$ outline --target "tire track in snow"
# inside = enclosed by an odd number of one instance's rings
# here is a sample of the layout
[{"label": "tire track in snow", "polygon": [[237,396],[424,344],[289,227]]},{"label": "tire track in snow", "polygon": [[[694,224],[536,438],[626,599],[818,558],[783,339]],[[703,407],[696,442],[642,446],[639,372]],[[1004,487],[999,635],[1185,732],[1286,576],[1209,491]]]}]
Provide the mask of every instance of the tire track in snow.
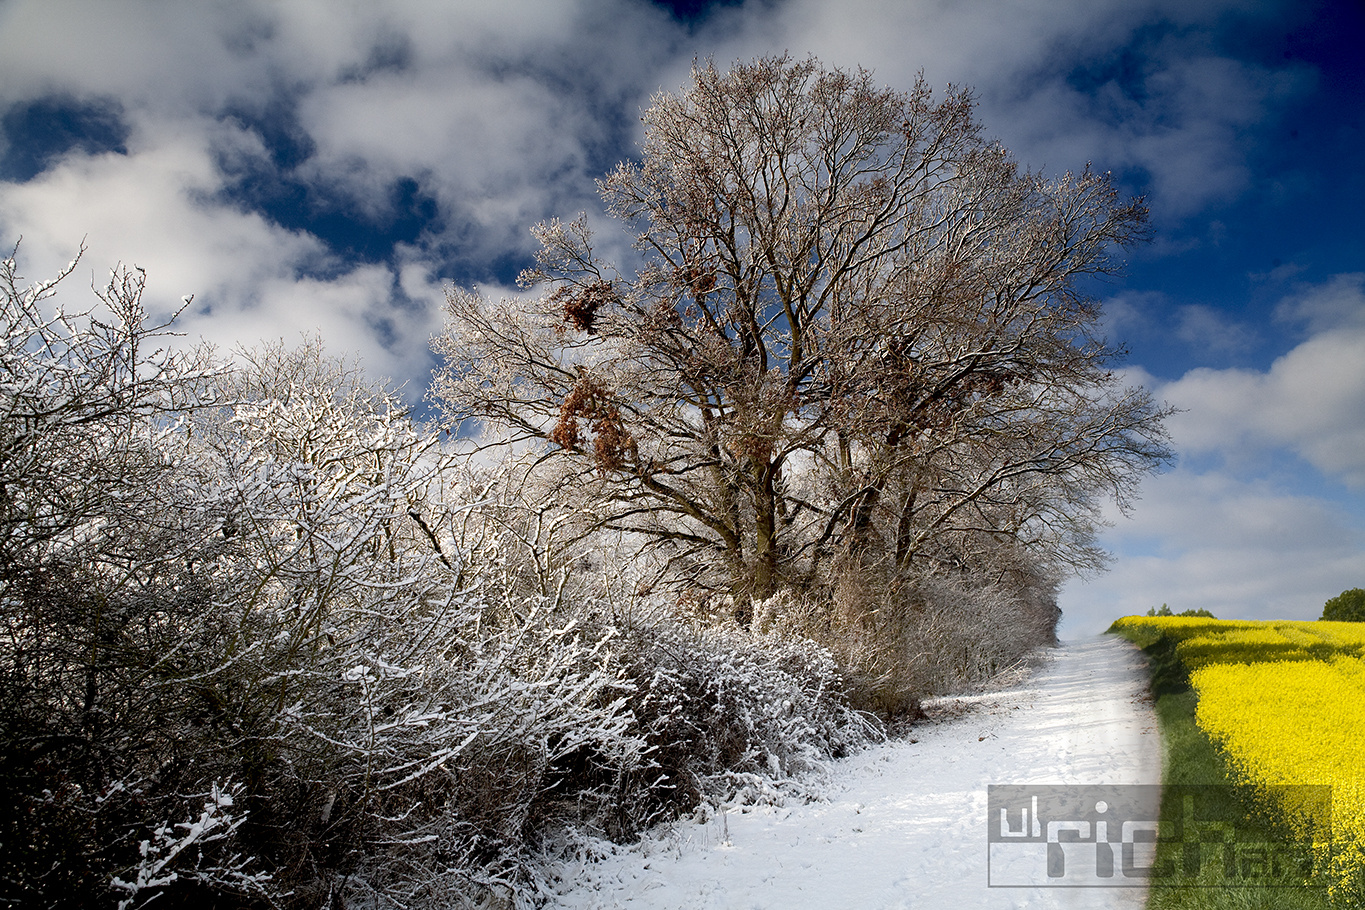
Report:
[{"label": "tire track in snow", "polygon": [[732,808],[703,822],[683,822],[662,835],[616,850],[602,861],[560,871],[571,885],[554,906],[570,910],[706,908],[712,910],[927,908],[1141,908],[1145,897],[1141,888],[987,888],[986,787],[993,784],[1159,784],[1161,745],[1147,693],[1147,675],[1140,652],[1124,640],[1103,637],[1067,643],[1048,652],[1042,666],[1022,682],[1000,691],[939,701],[935,710],[949,714],[968,706],[966,712],[917,729],[910,737],[873,748],[831,765],[824,802]]}]

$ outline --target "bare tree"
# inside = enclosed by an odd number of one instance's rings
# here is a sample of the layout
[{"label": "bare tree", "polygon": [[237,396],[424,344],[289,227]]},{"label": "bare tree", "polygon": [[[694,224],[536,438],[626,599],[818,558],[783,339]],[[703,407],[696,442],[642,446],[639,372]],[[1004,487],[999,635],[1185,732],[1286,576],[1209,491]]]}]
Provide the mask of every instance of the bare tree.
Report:
[{"label": "bare tree", "polygon": [[877,87],[870,77],[783,57],[738,65],[728,73],[695,66],[691,89],[657,96],[646,114],[642,161],[622,164],[599,185],[609,211],[633,230],[644,264],[627,275],[595,253],[585,220],[539,224],[540,264],[521,281],[549,289],[532,300],[494,302],[458,288],[448,294],[448,327],[435,346],[447,361],[432,390],[452,424],[474,421],[535,440],[595,471],[609,501],[602,523],[648,535],[697,565],[720,563],[723,582],[741,605],[791,584],[809,584],[832,553],[879,550],[904,570],[953,549],[952,535],[1002,535],[1030,542],[1064,563],[1091,564],[1094,506],[1106,494],[1125,504],[1137,479],[1166,458],[1161,425],[1165,413],[1143,390],[1124,390],[1107,369],[1116,352],[1094,333],[1099,309],[1080,287],[1081,279],[1114,270],[1109,249],[1142,238],[1146,212],[1137,201],[1121,201],[1107,175],[1086,172],[1053,180],[1020,170],[1003,148],[982,138],[967,91],[954,89],[936,103],[923,79],[907,94]]}]

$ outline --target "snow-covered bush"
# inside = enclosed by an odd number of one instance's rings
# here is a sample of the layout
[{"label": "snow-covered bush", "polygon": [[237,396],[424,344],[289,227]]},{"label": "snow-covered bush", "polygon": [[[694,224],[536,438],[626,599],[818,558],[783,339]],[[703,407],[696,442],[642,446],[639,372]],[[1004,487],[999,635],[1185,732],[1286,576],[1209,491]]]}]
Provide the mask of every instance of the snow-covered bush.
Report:
[{"label": "snow-covered bush", "polygon": [[883,571],[877,564],[859,563],[839,568],[828,588],[774,598],[755,609],[755,625],[775,634],[809,639],[828,649],[838,663],[851,704],[889,721],[916,719],[924,698],[969,688],[1019,664],[1031,651],[1054,644],[1059,611],[1054,600],[1055,584],[1042,576],[1020,572],[942,572],[918,576]]},{"label": "snow-covered bush", "polygon": [[230,618],[232,663],[210,685],[237,725],[254,725],[251,778],[260,806],[252,834],[277,865],[292,871],[294,902],[305,904],[343,893],[377,906],[451,903],[454,895],[520,887],[527,842],[555,807],[564,765],[590,760],[606,784],[637,761],[642,745],[629,729],[625,682],[611,665],[608,639],[583,633],[543,589],[513,581],[509,559],[472,560],[469,548],[451,545],[471,520],[473,493],[446,453],[408,421],[394,396],[308,348],[260,350],[232,385],[230,403],[201,419],[187,443],[197,454],[188,461],[205,472],[203,512],[220,516],[223,535],[236,550],[234,582],[219,614]]},{"label": "snow-covered bush", "polygon": [[1055,643],[1056,609],[1049,599],[1037,600],[1030,598],[1031,591],[1024,591],[977,576],[944,576],[921,579],[913,590],[913,652],[906,656],[906,663],[918,670],[928,696],[958,691],[987,680],[1001,672],[1013,668],[1030,652]]},{"label": "snow-covered bush", "polygon": [[451,905],[488,887],[515,888],[524,873],[527,840],[561,805],[566,766],[592,767],[592,786],[606,786],[638,761],[642,743],[630,730],[626,687],[602,637],[585,635],[538,595],[509,589],[495,573],[465,569],[443,543],[468,508],[436,439],[411,425],[393,393],[322,357],[316,347],[263,349],[236,368],[166,355],[142,315],[140,274],[117,272],[95,313],[81,317],[44,312],[55,283],[23,288],[10,258],[0,274],[5,323],[0,360],[0,670],[0,843],[5,844],[0,900],[25,906],[192,905],[239,899],[317,907],[349,895],[372,906]]},{"label": "snow-covered bush", "polygon": [[[51,299],[75,263],[54,280],[25,286],[13,255],[0,261],[0,843],[3,847],[0,901],[16,905],[86,906],[109,894],[110,876],[134,867],[146,832],[183,816],[184,800],[171,788],[159,790],[151,778],[175,779],[189,756],[167,745],[188,722],[182,689],[161,684],[173,668],[197,667],[190,630],[212,615],[195,566],[204,528],[193,515],[168,507],[163,489],[173,482],[176,421],[204,385],[202,363],[166,352],[163,326],[150,325],[141,304],[143,277],[138,271],[115,270],[96,304],[85,312],[57,307]],[[220,844],[199,855],[203,868],[224,867],[211,856]]]},{"label": "snow-covered bush", "polygon": [[635,683],[629,700],[639,735],[648,743],[647,763],[636,770],[616,806],[617,816],[606,833],[626,838],[642,827],[697,804],[703,798],[725,799],[752,774],[778,782],[814,769],[881,736],[877,722],[849,707],[838,668],[830,653],[805,639],[756,633],[734,625],[710,626],[660,622],[638,625],[623,634],[615,649],[624,674]]},{"label": "snow-covered bush", "polygon": [[201,809],[191,813],[189,821],[159,826],[138,844],[139,859],[126,880],[116,875],[110,883],[116,894],[127,895],[117,902],[119,910],[143,907],[166,895],[166,889],[186,884],[217,892],[239,893],[247,897],[268,896],[266,885],[271,877],[268,873],[247,871],[253,860],[235,855],[212,863],[204,863],[204,847],[231,838],[246,819],[234,811],[234,796],[240,794],[240,788],[222,788],[215,782],[204,796]]}]

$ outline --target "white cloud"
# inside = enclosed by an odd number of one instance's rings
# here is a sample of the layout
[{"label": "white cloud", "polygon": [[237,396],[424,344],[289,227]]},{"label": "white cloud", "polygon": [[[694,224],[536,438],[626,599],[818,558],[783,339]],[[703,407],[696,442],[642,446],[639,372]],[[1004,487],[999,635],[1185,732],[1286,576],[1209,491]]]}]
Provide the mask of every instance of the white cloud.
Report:
[{"label": "white cloud", "polygon": [[0,219],[6,232],[25,235],[26,259],[38,258],[39,264],[61,260],[85,235],[89,237],[91,263],[107,264],[121,258],[155,270],[157,282],[177,288],[175,295],[197,293],[221,297],[238,294],[261,274],[286,274],[289,264],[322,257],[325,251],[315,239],[274,227],[257,214],[240,212],[210,201],[222,185],[204,141],[221,129],[214,124],[177,122],[139,123],[132,136],[129,154],[73,155],[27,184],[0,184]]},{"label": "white cloud", "polygon": [[1251,351],[1259,342],[1259,336],[1251,327],[1230,317],[1226,312],[1203,305],[1186,305],[1177,311],[1176,337],[1186,344],[1196,346],[1208,352],[1224,354],[1237,354]]},{"label": "white cloud", "polygon": [[931,85],[963,84],[975,87],[987,132],[1002,139],[1026,165],[1055,173],[1092,163],[1101,170],[1136,170],[1148,175],[1148,202],[1160,218],[1183,218],[1210,201],[1226,199],[1246,187],[1249,175],[1246,159],[1255,131],[1279,102],[1307,83],[1309,74],[1291,69],[1273,71],[1219,54],[1213,32],[1227,16],[1275,16],[1272,7],[1250,9],[1234,0],[1182,3],[1118,0],[1043,0],[1004,4],[979,0],[949,3],[860,0],[833,4],[817,0],[792,0],[770,7],[759,3],[714,25],[718,62],[789,50],[799,56],[811,51],[830,64],[871,67],[882,82],[907,88],[922,69]]},{"label": "white cloud", "polygon": [[1280,307],[1285,318],[1308,322],[1311,333],[1266,370],[1201,368],[1163,386],[1135,369],[1131,376],[1183,411],[1169,421],[1174,447],[1184,461],[1175,471],[1148,480],[1132,520],[1118,519],[1103,541],[1118,556],[1109,574],[1069,585],[1062,601],[1072,630],[1099,630],[1115,617],[1168,602],[1174,610],[1205,608],[1223,617],[1316,619],[1326,598],[1365,583],[1365,321],[1365,277],[1354,273],[1299,291]]},{"label": "white cloud", "polygon": [[[108,268],[119,261],[148,271],[148,308],[163,315],[179,307],[181,296],[194,295],[194,304],[178,324],[191,341],[199,336],[225,347],[278,338],[296,342],[302,334],[320,333],[335,353],[358,352],[370,370],[422,385],[430,370],[426,339],[437,326],[438,294],[408,295],[428,305],[415,311],[391,308],[393,273],[384,266],[350,266],[338,262],[313,236],[283,229],[260,216],[215,201],[222,184],[206,140],[236,141],[242,137],[224,137],[221,125],[186,131],[178,123],[141,125],[135,132],[129,155],[72,156],[27,184],[0,184],[0,230],[11,237],[22,234],[21,257],[23,271],[30,279],[47,278],[70,258],[84,238],[89,250],[65,291],[68,307],[88,304],[80,285],[102,284]],[[326,271],[330,279],[299,278],[299,269]],[[385,323],[388,337],[375,329]]]},{"label": "white cloud", "polygon": [[1136,614],[1166,602],[1175,611],[1204,608],[1223,618],[1272,618],[1317,619],[1325,599],[1365,582],[1365,529],[1357,512],[1365,499],[1343,502],[1319,496],[1289,494],[1270,479],[1239,479],[1222,472],[1201,473],[1180,468],[1145,483],[1143,499],[1131,520],[1120,520],[1105,541],[1118,555],[1109,572],[1091,579],[1070,581],[1063,593],[1064,635],[1101,631],[1117,616]]},{"label": "white cloud", "polygon": [[[395,178],[416,176],[440,200],[447,221],[439,255],[476,263],[527,252],[526,226],[537,218],[597,207],[591,180],[610,165],[651,91],[679,87],[693,53],[714,53],[719,62],[777,52],[816,53],[832,64],[872,66],[884,82],[907,87],[922,68],[935,85],[953,81],[977,86],[987,127],[1015,147],[1024,162],[1060,170],[1094,160],[1102,167],[1140,166],[1152,170],[1156,202],[1179,209],[1241,184],[1241,146],[1234,132],[1263,116],[1277,78],[1209,53],[1204,27],[1237,5],[1231,0],[1191,4],[1109,2],[953,3],[864,0],[838,4],[801,0],[716,10],[709,23],[690,36],[661,11],[638,0],[525,0],[452,4],[419,0],[341,6],[316,0],[243,3],[49,0],[8,0],[0,9],[0,104],[51,92],[114,97],[141,130],[141,154],[251,154],[220,120],[230,110],[293,112],[316,154],[296,175],[347,199],[359,211],[382,212]],[[1148,25],[1169,24],[1139,80],[1147,98],[1128,98],[1112,84],[1090,95],[1065,81],[1074,68],[1103,68]],[[0,211],[6,230],[34,234],[27,213],[67,203],[57,192],[48,204]],[[195,255],[176,257],[186,274],[242,248],[214,249],[206,240]],[[196,167],[180,190],[201,189],[215,180],[200,164]],[[175,171],[167,171],[148,195],[174,188]],[[269,247],[278,245],[278,231],[258,232]],[[113,256],[142,257],[142,248],[121,248]],[[214,205],[207,190],[196,202],[204,210]],[[192,234],[177,243],[181,254],[193,245]],[[216,281],[189,281],[201,291]],[[166,125],[158,137],[147,124]]]},{"label": "white cloud", "polygon": [[1101,326],[1103,333],[1110,338],[1142,336],[1149,334],[1157,323],[1157,317],[1170,307],[1170,302],[1164,293],[1156,291],[1137,291],[1127,290],[1104,300],[1101,315]]},{"label": "white cloud", "polygon": [[[383,200],[394,178],[420,176],[425,189],[436,192],[452,213],[470,221],[470,232],[462,235],[463,254],[475,260],[493,258],[510,250],[530,251],[529,224],[548,215],[547,204],[554,199],[580,209],[591,202],[581,130],[570,120],[582,112],[565,112],[549,87],[522,76],[491,83],[449,70],[414,76],[389,74],[362,84],[339,85],[313,94],[303,103],[302,122],[318,145],[318,155],[307,163],[305,173],[312,181],[329,183],[372,205]],[[461,91],[451,93],[451,84],[461,85]]]},{"label": "white cloud", "polygon": [[[1340,329],[1365,328],[1365,273],[1357,272],[1338,275],[1327,282],[1302,288],[1283,302],[1277,310],[1277,314],[1282,321],[1306,323],[1310,331],[1330,331]],[[1301,268],[1290,264],[1279,268],[1289,270],[1291,276]]]},{"label": "white cloud", "polygon": [[[652,90],[680,86],[692,54],[714,54],[720,63],[776,52],[815,53],[833,64],[870,66],[888,84],[908,86],[921,69],[936,86],[951,82],[976,86],[986,127],[1014,148],[1025,163],[1058,171],[1093,161],[1103,168],[1142,168],[1151,174],[1153,205],[1181,214],[1246,184],[1244,129],[1257,123],[1298,78],[1289,71],[1274,73],[1215,54],[1208,32],[1221,16],[1245,6],[1230,0],[1183,4],[1158,2],[905,3],[900,0],[801,0],[717,10],[707,25],[689,37],[660,11],[639,0],[530,0],[452,4],[418,0],[340,6],[319,1],[161,4],[144,0],[10,0],[0,10],[0,103],[49,91],[117,97],[131,110],[212,115],[234,105],[249,107],[280,93],[297,101],[320,151],[313,176],[340,183],[365,200],[394,175],[431,175],[452,204],[468,193],[479,197],[478,228],[506,237],[507,225],[558,196],[590,198],[584,147],[611,143],[603,119],[630,119]],[[1125,49],[1136,42],[1144,63],[1139,73],[1109,73]],[[1080,71],[1094,84],[1079,88],[1067,80]],[[1154,25],[1161,38],[1142,37]]]},{"label": "white cloud", "polygon": [[151,107],[185,113],[219,105],[234,93],[261,91],[274,74],[251,58],[250,46],[264,34],[266,23],[252,11],[250,3],[161,3],[142,0],[27,0],[0,5],[0,104],[45,93],[120,97],[131,107]]},{"label": "white cloud", "polygon": [[1344,327],[1316,334],[1276,360],[1268,371],[1195,369],[1162,389],[1160,394],[1185,412],[1172,419],[1171,426],[1177,449],[1194,454],[1213,453],[1234,462],[1265,448],[1287,448],[1325,474],[1357,489],[1365,489],[1365,327]]},{"label": "white cloud", "polygon": [[[0,185],[0,238],[23,237],[23,267],[34,277],[50,274],[87,238],[84,267],[97,277],[118,260],[148,269],[148,304],[165,313],[189,293],[196,299],[181,328],[227,345],[318,331],[337,353],[357,350],[370,368],[411,382],[417,395],[429,374],[428,336],[439,326],[440,281],[431,276],[453,263],[476,271],[530,252],[529,224],[545,216],[597,207],[592,179],[611,162],[598,161],[654,85],[644,74],[678,30],[661,11],[632,0],[474,3],[396,2],[343,6],[306,0],[283,3],[13,1],[0,6],[0,106],[52,94],[113,99],[130,129],[127,155],[72,153],[28,183]],[[395,179],[412,176],[440,203],[442,236],[422,236],[381,265],[343,261],[317,237],[274,223],[232,194],[241,173],[279,176],[259,129],[288,129],[313,155],[287,177],[353,214],[384,219]]]}]

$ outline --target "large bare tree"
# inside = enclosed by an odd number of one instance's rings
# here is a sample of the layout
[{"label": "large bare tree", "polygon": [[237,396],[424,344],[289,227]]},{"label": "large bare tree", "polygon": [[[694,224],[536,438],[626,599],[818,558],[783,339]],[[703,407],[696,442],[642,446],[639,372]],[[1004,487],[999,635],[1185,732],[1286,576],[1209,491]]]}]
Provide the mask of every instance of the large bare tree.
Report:
[{"label": "large bare tree", "polygon": [[870,75],[780,56],[720,70],[695,66],[691,88],[652,99],[640,161],[623,163],[599,185],[609,212],[633,231],[640,259],[624,270],[598,255],[585,218],[536,226],[543,251],[522,284],[543,289],[530,299],[491,300],[461,288],[449,292],[447,329],[434,344],[446,361],[432,389],[450,421],[540,442],[549,454],[577,460],[601,496],[601,522],[669,545],[700,580],[729,588],[744,619],[747,604],[789,585],[809,586],[835,554],[881,561],[906,574],[966,563],[993,540],[1030,549],[1049,564],[1092,565],[1096,509],[1107,497],[1126,504],[1139,477],[1165,459],[1162,409],[1141,389],[1125,389],[1109,369],[1116,353],[1096,332],[1098,305],[1084,293],[1085,279],[1113,271],[1112,248],[1142,239],[1146,213],[1138,200],[1121,200],[1107,175],[1086,171],[1051,179],[1021,169],[1004,148],[983,137],[967,90],[951,89],[938,101],[922,79],[907,93],[877,87]]}]

